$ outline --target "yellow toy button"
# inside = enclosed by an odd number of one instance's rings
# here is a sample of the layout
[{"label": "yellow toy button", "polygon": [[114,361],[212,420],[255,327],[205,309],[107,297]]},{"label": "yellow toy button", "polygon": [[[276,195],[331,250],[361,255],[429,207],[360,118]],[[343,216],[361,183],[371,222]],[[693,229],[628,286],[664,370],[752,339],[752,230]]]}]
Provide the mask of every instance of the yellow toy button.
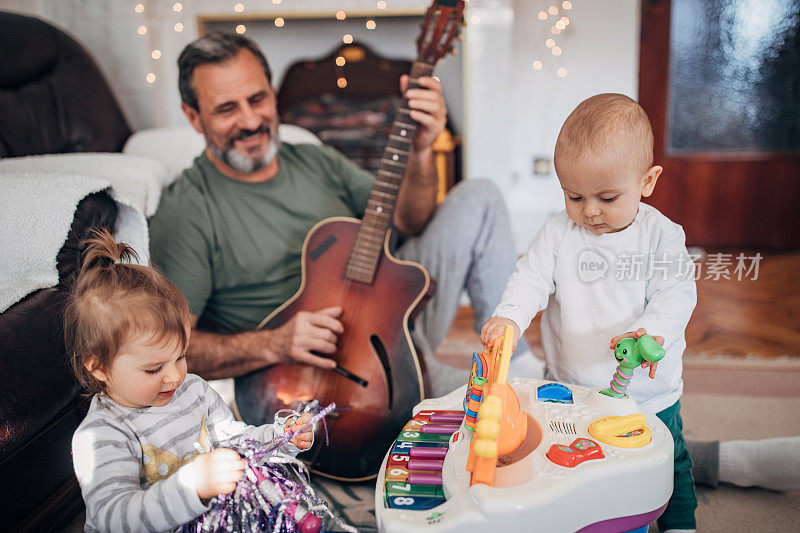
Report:
[{"label": "yellow toy button", "polygon": [[616,447],[629,448],[636,448],[644,446],[650,443],[652,439],[651,433],[645,422],[645,417],[640,414],[632,414],[625,416],[610,416],[600,418],[592,422],[588,429],[590,435],[599,441]]}]

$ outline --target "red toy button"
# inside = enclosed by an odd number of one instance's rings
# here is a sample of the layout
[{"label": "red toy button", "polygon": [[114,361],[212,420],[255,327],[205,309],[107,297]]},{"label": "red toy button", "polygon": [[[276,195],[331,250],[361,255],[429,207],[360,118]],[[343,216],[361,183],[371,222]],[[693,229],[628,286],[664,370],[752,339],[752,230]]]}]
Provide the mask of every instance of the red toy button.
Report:
[{"label": "red toy button", "polygon": [[583,438],[576,439],[569,447],[553,444],[546,454],[547,458],[558,465],[571,468],[587,460],[604,458],[604,454],[600,446],[595,442],[589,439]]}]

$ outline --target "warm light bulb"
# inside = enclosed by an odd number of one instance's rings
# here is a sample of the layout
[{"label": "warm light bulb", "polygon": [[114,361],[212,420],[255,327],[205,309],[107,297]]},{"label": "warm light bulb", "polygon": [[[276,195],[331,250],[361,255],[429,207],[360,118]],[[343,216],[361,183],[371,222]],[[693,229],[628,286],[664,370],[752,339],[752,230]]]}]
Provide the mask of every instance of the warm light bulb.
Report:
[{"label": "warm light bulb", "polygon": [[344,88],[347,86],[347,82],[346,78],[342,77],[341,77],[337,79],[337,83],[338,87],[343,88]]},{"label": "warm light bulb", "polygon": [[245,8],[244,4],[240,3],[236,3],[238,4],[235,4],[234,9],[235,12],[239,13],[243,12]]},{"label": "warm light bulb", "polygon": [[572,8],[572,4],[569,0],[565,0],[562,4],[563,9],[568,10]]},{"label": "warm light bulb", "polygon": [[140,3],[138,5],[137,3],[134,9],[136,13],[142,13],[144,10],[144,5]]},{"label": "warm light bulb", "polygon": [[350,44],[353,42],[353,38],[352,35],[348,34],[345,34],[342,39],[344,44]]},{"label": "warm light bulb", "polygon": [[244,34],[246,31],[246,26],[242,24],[236,26],[235,30],[237,34]]},{"label": "warm light bulb", "polygon": [[561,20],[558,20],[555,25],[559,30],[563,30],[566,28],[566,24]]},{"label": "warm light bulb", "polygon": [[340,67],[344,66],[346,63],[345,57],[339,56],[335,59],[335,64]]},{"label": "warm light bulb", "polygon": [[173,4],[172,8],[174,12],[181,12],[183,7],[181,3],[177,2]]},{"label": "warm light bulb", "polygon": [[272,0],[272,3],[276,5],[281,3],[281,0]]},{"label": "warm light bulb", "polygon": [[160,59],[162,54],[160,50],[156,49],[154,49],[151,54],[152,59],[156,60]]},{"label": "warm light bulb", "polygon": [[560,34],[561,30],[556,26],[555,25],[551,27],[551,33],[556,35],[559,34]]},{"label": "warm light bulb", "polygon": [[548,48],[553,48],[551,47],[555,46],[555,41],[552,39],[547,39],[545,43]]},{"label": "warm light bulb", "polygon": [[285,20],[283,19],[285,18],[279,17],[275,19],[274,23],[276,27],[283,27],[285,24]]},{"label": "warm light bulb", "polygon": [[386,2],[381,0],[377,2],[377,9],[382,10],[386,9],[387,5],[386,6]]},{"label": "warm light bulb", "polygon": [[341,21],[346,19],[346,13],[343,11],[338,11],[336,14],[336,19]]},{"label": "warm light bulb", "polygon": [[567,69],[562,67],[563,68],[559,68],[557,72],[557,75],[562,78],[567,76]]},{"label": "warm light bulb", "polygon": [[557,56],[561,55],[562,51],[560,47],[556,46],[554,46],[551,51],[553,55]]},{"label": "warm light bulb", "polygon": [[143,25],[140,25],[137,30],[139,35],[145,35],[147,31],[147,27]]},{"label": "warm light bulb", "polygon": [[376,28],[376,24],[374,20],[368,20],[366,23],[366,29],[370,30],[374,30]]},{"label": "warm light bulb", "polygon": [[151,72],[146,75],[146,81],[151,84],[155,82],[156,80],[156,75],[153,73]]},{"label": "warm light bulb", "polygon": [[550,6],[548,9],[548,13],[551,15],[556,15],[558,12],[558,8],[555,6]]},{"label": "warm light bulb", "polygon": [[179,32],[183,31],[184,27],[184,26],[182,23],[178,22],[173,26],[174,30],[174,31]]},{"label": "warm light bulb", "polygon": [[533,62],[533,65],[532,65],[535,70],[541,70],[543,66],[542,62],[538,60],[537,60]]},{"label": "warm light bulb", "polygon": [[538,19],[541,20],[545,20],[548,18],[548,14],[546,12],[542,11],[541,10],[538,14]]}]

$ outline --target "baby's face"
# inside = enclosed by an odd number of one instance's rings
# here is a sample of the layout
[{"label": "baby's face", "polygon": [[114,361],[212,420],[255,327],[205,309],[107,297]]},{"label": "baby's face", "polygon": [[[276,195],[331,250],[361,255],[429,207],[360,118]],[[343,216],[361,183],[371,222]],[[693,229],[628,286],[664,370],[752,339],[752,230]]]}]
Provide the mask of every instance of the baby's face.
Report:
[{"label": "baby's face", "polygon": [[558,162],[556,166],[558,177],[564,192],[567,213],[575,223],[598,235],[620,231],[633,223],[643,191],[644,176],[629,165],[617,164],[599,159],[582,158],[582,161]]},{"label": "baby's face", "polygon": [[119,353],[111,363],[105,381],[107,394],[120,405],[138,408],[154,406],[164,406],[170,403],[176,390],[183,382],[187,373],[186,356],[179,339],[167,339],[163,342],[154,344],[151,335],[136,334],[121,346]]}]

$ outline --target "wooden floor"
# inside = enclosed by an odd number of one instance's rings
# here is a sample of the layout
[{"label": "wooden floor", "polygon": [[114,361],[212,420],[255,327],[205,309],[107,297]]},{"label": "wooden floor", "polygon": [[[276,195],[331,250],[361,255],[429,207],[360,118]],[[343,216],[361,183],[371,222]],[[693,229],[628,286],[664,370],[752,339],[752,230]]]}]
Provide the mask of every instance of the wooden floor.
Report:
[{"label": "wooden floor", "polygon": [[[700,278],[697,282],[698,303],[686,332],[687,349],[684,355],[685,366],[694,372],[694,384],[689,390],[720,390],[747,378],[756,368],[741,363],[789,363],[780,368],[770,365],[770,376],[759,374],[758,385],[761,395],[781,391],[792,395],[800,389],[800,283],[800,251],[780,252],[761,251],[757,279],[753,272],[739,280],[735,272],[737,254],[743,253],[745,257],[754,257],[756,252],[751,250],[706,250],[706,257],[700,261]],[[462,368],[469,365],[469,355],[480,348],[479,338],[472,330],[472,309],[464,306],[459,312],[452,328],[437,354],[437,358]],[[542,354],[539,328],[541,315],[537,316],[525,334],[535,354]],[[729,257],[731,261],[726,279],[713,273]],[[727,368],[727,374],[721,373],[718,364],[721,360]],[[708,366],[708,360],[716,361],[715,365]],[[717,252],[731,255],[715,256]]]},{"label": "wooden floor", "polygon": [[[757,280],[698,280],[698,304],[687,331],[687,351],[692,354],[721,354],[729,356],[740,356],[754,355],[766,358],[784,356],[800,358],[800,252],[761,252],[760,267]],[[744,251],[746,255],[754,255],[754,251]]]}]

